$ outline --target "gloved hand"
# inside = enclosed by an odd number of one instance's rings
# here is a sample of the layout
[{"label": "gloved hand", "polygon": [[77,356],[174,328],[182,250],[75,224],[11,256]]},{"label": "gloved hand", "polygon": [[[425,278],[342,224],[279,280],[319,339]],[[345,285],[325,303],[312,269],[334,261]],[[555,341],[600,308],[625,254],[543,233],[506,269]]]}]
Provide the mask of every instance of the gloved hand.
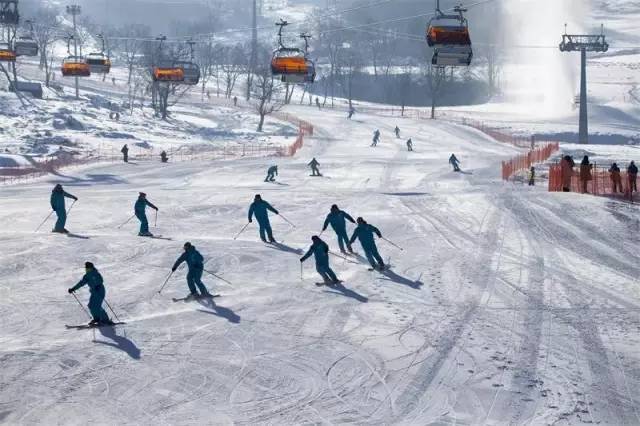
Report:
[{"label": "gloved hand", "polygon": [[249,223],[252,223],[252,219],[249,219]]},{"label": "gloved hand", "polygon": [[78,197],[74,197],[74,200],[77,201],[80,199]]},{"label": "gloved hand", "polygon": [[301,263],[304,262],[304,259],[300,258],[300,261]]},{"label": "gloved hand", "polygon": [[71,288],[69,288],[68,291],[69,294],[73,294],[74,292],[75,291]]},{"label": "gloved hand", "polygon": [[277,211],[274,212],[276,213],[274,214],[279,215],[279,212]]},{"label": "gloved hand", "polygon": [[172,268],[172,272],[175,272],[177,268],[173,267]]}]

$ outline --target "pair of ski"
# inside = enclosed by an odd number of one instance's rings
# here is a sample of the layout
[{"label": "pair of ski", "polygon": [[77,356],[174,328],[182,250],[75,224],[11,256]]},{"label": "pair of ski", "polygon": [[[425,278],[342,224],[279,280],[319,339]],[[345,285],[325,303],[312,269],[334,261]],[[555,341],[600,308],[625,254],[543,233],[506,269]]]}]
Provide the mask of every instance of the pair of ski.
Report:
[{"label": "pair of ski", "polygon": [[194,297],[192,296],[188,296],[181,298],[172,298],[172,301],[177,303],[178,302],[186,302],[202,300],[207,300],[217,298],[222,296],[219,294],[210,294],[210,295]]},{"label": "pair of ski", "polygon": [[105,327],[112,327],[126,324],[126,322],[113,322],[115,323],[105,324],[94,324],[72,325],[66,325],[64,326],[68,329],[75,329],[80,330],[93,329]]}]

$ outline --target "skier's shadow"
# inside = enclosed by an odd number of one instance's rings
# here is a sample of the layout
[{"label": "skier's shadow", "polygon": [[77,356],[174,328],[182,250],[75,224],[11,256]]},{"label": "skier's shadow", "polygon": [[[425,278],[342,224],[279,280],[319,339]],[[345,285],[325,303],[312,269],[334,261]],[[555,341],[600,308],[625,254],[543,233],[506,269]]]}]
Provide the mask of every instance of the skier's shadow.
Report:
[{"label": "skier's shadow", "polygon": [[473,175],[473,172],[464,170],[463,171],[462,169],[458,171],[458,173],[466,175]]},{"label": "skier's shadow", "polygon": [[266,246],[268,247],[285,252],[294,254],[301,255],[303,254],[303,250],[294,248],[284,244],[282,243],[276,242]]},{"label": "skier's shadow", "polygon": [[335,291],[325,291],[328,293],[341,294],[347,297],[353,298],[359,302],[364,303],[368,303],[368,298],[360,294],[353,290],[347,288],[340,283],[334,285],[329,287],[332,290],[337,290]]},{"label": "skier's shadow", "polygon": [[230,322],[236,324],[240,323],[241,317],[234,312],[230,309],[222,306],[216,305],[213,299],[199,299],[198,303],[203,306],[206,310],[202,309],[198,309],[199,312],[207,313],[227,319]]},{"label": "skier's shadow", "polygon": [[94,342],[119,349],[125,352],[132,358],[138,360],[141,358],[141,352],[134,342],[126,338],[127,337],[117,335],[116,332],[115,327],[108,326],[105,326],[97,328],[103,336],[113,341],[113,343],[94,339]]},{"label": "skier's shadow", "polygon": [[391,270],[388,269],[384,271],[381,274],[387,278],[383,280],[391,281],[400,284],[408,286],[414,289],[419,290],[424,284],[419,280],[411,280],[405,277],[399,275]]}]

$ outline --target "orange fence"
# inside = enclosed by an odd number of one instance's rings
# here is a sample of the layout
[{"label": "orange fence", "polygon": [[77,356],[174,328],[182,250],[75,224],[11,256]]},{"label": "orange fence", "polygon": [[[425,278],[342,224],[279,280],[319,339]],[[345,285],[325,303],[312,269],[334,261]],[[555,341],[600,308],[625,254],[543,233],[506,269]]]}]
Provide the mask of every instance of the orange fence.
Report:
[{"label": "orange fence", "polygon": [[521,155],[510,160],[502,163],[502,176],[503,180],[507,180],[516,173],[520,171],[529,170],[532,165],[537,163],[541,163],[549,159],[553,154],[555,152],[559,151],[559,143],[550,143],[543,147],[535,149],[526,154]]},{"label": "orange fence", "polygon": [[[592,179],[586,181],[586,192],[583,183],[580,178],[580,166],[573,168],[569,190],[571,192],[586,193],[599,196],[616,195],[620,195],[633,202],[633,191],[631,191],[631,181],[627,172],[621,171],[621,184],[622,188],[616,188],[615,193],[611,174],[606,167],[598,167],[595,163],[591,172]],[[549,192],[559,192],[563,191],[563,187],[562,168],[560,164],[553,164],[549,170]]]}]

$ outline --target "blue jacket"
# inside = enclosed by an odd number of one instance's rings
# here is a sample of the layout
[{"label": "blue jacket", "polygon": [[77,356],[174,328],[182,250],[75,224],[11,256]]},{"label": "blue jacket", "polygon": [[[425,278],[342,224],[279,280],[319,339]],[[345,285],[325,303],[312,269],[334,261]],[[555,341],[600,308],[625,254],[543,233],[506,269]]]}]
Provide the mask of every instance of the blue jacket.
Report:
[{"label": "blue jacket", "polygon": [[63,190],[57,190],[53,189],[50,199],[50,203],[53,210],[65,210],[65,202],[64,198],[71,198],[77,201],[77,197],[70,194]]},{"label": "blue jacket", "polygon": [[251,221],[254,215],[259,223],[267,223],[269,219],[268,218],[268,210],[278,215],[278,211],[274,208],[267,202],[263,200],[258,201],[254,201],[250,206],[248,214],[248,219]]},{"label": "blue jacket", "polygon": [[374,233],[380,238],[382,238],[382,235],[378,228],[372,225],[368,224],[359,224],[354,231],[352,236],[350,240],[350,244],[354,243],[356,239],[359,239],[362,247],[366,249],[370,247],[375,247],[375,240]]},{"label": "blue jacket", "polygon": [[307,252],[301,259],[302,263],[306,260],[313,254],[315,258],[316,265],[323,266],[327,266],[329,263],[329,247],[324,241],[320,240],[318,242],[314,242],[311,246]]},{"label": "blue jacket", "polygon": [[134,210],[137,215],[143,215],[145,214],[146,206],[148,206],[152,208],[157,210],[157,207],[150,202],[145,198],[141,197],[139,197],[136,202],[134,206]]},{"label": "blue jacket", "polygon": [[271,166],[268,170],[268,174],[273,174],[278,175],[278,173],[277,166]]},{"label": "blue jacket", "polygon": [[86,273],[83,277],[72,289],[74,292],[85,285],[88,285],[90,292],[93,293],[96,291],[104,291],[103,278],[96,268],[94,268]]},{"label": "blue jacket", "polygon": [[203,264],[204,260],[201,254],[193,246],[185,251],[176,261],[173,266],[173,270],[177,269],[183,262],[186,262],[189,269],[203,269],[204,265]]},{"label": "blue jacket", "polygon": [[350,215],[340,209],[338,212],[332,212],[328,214],[324,223],[323,227],[323,231],[327,229],[329,223],[335,231],[339,231],[346,230],[346,220],[348,220],[352,223],[355,223],[355,221]]}]

